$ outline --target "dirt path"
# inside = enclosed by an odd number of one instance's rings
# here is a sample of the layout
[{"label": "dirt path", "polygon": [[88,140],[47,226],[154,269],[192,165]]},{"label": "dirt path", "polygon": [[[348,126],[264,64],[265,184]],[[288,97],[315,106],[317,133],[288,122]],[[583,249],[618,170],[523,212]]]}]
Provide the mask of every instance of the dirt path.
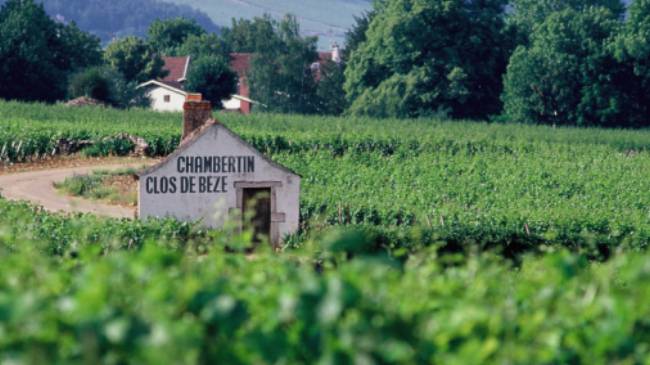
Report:
[{"label": "dirt path", "polygon": [[48,211],[57,212],[61,211],[71,213],[80,212],[118,218],[133,218],[135,214],[135,208],[116,206],[79,198],[66,196],[56,191],[53,184],[64,180],[76,174],[87,174],[95,170],[114,170],[122,168],[138,168],[153,163],[152,161],[143,162],[102,165],[92,165],[76,167],[69,167],[36,171],[32,171],[0,175],[0,195],[6,199],[15,200],[25,200],[44,207]]}]

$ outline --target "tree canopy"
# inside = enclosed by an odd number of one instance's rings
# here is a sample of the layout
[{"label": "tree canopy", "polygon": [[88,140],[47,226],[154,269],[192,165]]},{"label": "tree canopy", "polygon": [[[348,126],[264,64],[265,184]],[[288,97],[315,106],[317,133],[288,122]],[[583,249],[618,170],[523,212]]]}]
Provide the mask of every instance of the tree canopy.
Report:
[{"label": "tree canopy", "polygon": [[114,81],[107,76],[104,67],[91,67],[72,76],[69,86],[69,97],[72,98],[83,96],[91,98],[110,104],[113,102],[114,91],[112,82]]},{"label": "tree canopy", "polygon": [[570,9],[580,12],[584,11],[592,7],[603,7],[609,10],[616,17],[622,17],[625,11],[625,4],[620,0],[511,0],[512,12],[507,20],[516,27],[519,34],[524,38],[525,43],[528,37],[533,31],[534,25],[543,23],[548,16],[554,13]]},{"label": "tree canopy", "polygon": [[650,120],[650,82],[650,0],[635,0],[630,7],[628,18],[614,42],[612,47],[616,60],[624,65],[628,76],[624,83],[625,88],[627,117],[630,124],[636,126],[640,125],[649,126]]},{"label": "tree canopy", "polygon": [[632,122],[626,112],[625,84],[630,81],[630,75],[626,68],[615,60],[610,50],[609,43],[619,28],[620,23],[612,12],[603,7],[593,7],[583,11],[569,9],[551,14],[545,21],[533,30],[529,46],[520,46],[513,54],[505,79],[504,101],[506,114],[514,121],[556,124],[595,125],[605,126],[628,125]]},{"label": "tree canopy", "polygon": [[66,25],[54,22],[46,13],[42,5],[36,3],[32,0],[8,0],[0,9],[0,90],[0,97],[7,99],[55,101],[66,97],[67,79],[70,74],[81,68],[98,64],[101,60],[101,52],[99,39],[82,32],[73,24]]},{"label": "tree canopy", "polygon": [[153,79],[165,77],[167,72],[163,69],[164,63],[160,56],[148,43],[141,39],[133,36],[131,36],[114,41],[106,48],[104,56],[107,64],[122,73],[127,82],[141,83]]},{"label": "tree canopy", "polygon": [[292,16],[288,16],[279,22],[274,21],[269,18],[258,18],[252,22],[254,31],[246,34],[252,38],[256,47],[249,77],[252,98],[266,105],[269,111],[279,112],[311,113],[315,111],[316,89],[316,82],[311,66],[317,59],[316,46],[317,39],[313,37],[301,37],[297,20]]},{"label": "tree canopy", "polygon": [[[34,0],[0,0],[0,81],[0,97],[9,99],[57,101],[69,94],[109,99],[112,105],[127,106],[140,99],[135,91],[137,84],[166,76],[162,56],[191,56],[193,61],[186,87],[203,93],[217,105],[235,91],[236,77],[229,68],[231,51],[253,54],[247,77],[252,97],[272,112],[338,114],[346,112],[382,117],[417,117],[429,115],[460,118],[511,120],[521,122],[617,127],[637,127],[650,125],[650,32],[650,0],[635,0],[626,12],[625,3],[619,0],[376,0],[372,10],[356,18],[356,24],[347,33],[347,45],[341,63],[327,62],[316,51],[317,38],[302,36],[297,18],[290,15],[279,21],[268,15],[251,19],[233,19],[231,27],[218,34],[195,17],[181,18],[162,12],[144,33],[146,38],[131,36],[114,39],[102,53],[99,39],[80,30],[66,15],[51,11],[65,5],[79,17],[87,9],[100,10],[95,0],[88,1],[83,9],[72,6],[79,1],[44,0],[45,7]],[[114,5],[125,2],[134,9],[130,0],[116,0],[101,10],[109,22]],[[145,8],[154,0],[145,0],[141,5]]]},{"label": "tree canopy", "polygon": [[212,105],[217,108],[223,107],[221,101],[228,98],[236,92],[237,81],[234,72],[230,70],[229,64],[225,59],[212,55],[207,56],[203,56],[194,61],[188,75],[185,87],[189,90],[201,93],[205,99],[211,101]]},{"label": "tree canopy", "polygon": [[251,20],[247,19],[232,19],[231,27],[223,29],[223,38],[230,49],[235,52],[251,53],[265,50],[269,47],[274,47],[278,46],[276,32],[277,22],[268,15],[261,17],[257,17]]},{"label": "tree canopy", "polygon": [[355,17],[355,22],[353,26],[346,32],[345,37],[345,58],[348,59],[351,53],[359,47],[362,43],[366,41],[366,33],[372,20],[377,13],[377,9],[373,9],[359,16]]},{"label": "tree canopy", "polygon": [[157,20],[152,23],[148,30],[148,42],[154,49],[163,54],[168,54],[173,53],[179,47],[183,45],[190,36],[199,37],[207,33],[196,21],[182,18],[176,18],[165,20]]},{"label": "tree canopy", "polygon": [[84,96],[92,98],[101,101],[110,106],[122,108],[127,108],[132,106],[147,107],[150,105],[150,101],[142,89],[137,89],[133,83],[127,83],[122,74],[110,67],[106,66],[94,66],[78,72],[71,77],[68,89],[68,97],[72,99],[77,97]]},{"label": "tree canopy", "polygon": [[189,35],[182,44],[166,55],[185,56],[191,56],[194,60],[202,56],[216,56],[224,58],[227,58],[230,53],[230,49],[222,37],[212,33],[207,33],[199,35]]},{"label": "tree canopy", "polygon": [[373,18],[366,33],[367,38],[350,57],[345,74],[346,78],[345,90],[354,113],[382,116],[414,117],[437,112],[456,117],[485,117],[500,111],[499,95],[501,91],[501,77],[510,52],[504,32],[504,16],[505,0],[466,1],[458,0],[431,1],[423,0],[390,0],[377,7],[377,13]]},{"label": "tree canopy", "polygon": [[317,84],[316,93],[316,102],[315,111],[320,114],[331,115],[339,115],[345,112],[347,106],[347,102],[343,88],[345,80],[344,73],[345,63],[338,64],[330,60],[320,65],[320,79]]}]

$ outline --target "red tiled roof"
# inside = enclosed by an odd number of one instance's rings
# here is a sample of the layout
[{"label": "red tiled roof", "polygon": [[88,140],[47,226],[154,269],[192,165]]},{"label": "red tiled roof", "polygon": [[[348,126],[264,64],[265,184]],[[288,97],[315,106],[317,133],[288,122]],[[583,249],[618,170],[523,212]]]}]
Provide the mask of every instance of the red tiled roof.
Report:
[{"label": "red tiled roof", "polygon": [[319,59],[319,63],[323,64],[327,62],[332,60],[332,57],[333,53],[331,52],[318,52]]},{"label": "red tiled roof", "polygon": [[250,65],[252,54],[248,53],[231,53],[230,58],[231,56],[231,61],[230,65],[232,70],[237,73],[240,78],[245,77],[248,72],[250,68]]},{"label": "red tiled roof", "polygon": [[[230,53],[231,61],[230,65],[232,70],[237,73],[240,78],[245,77],[248,72],[250,68],[252,55],[254,55],[250,53]],[[323,64],[327,62],[332,60],[332,52],[318,52],[318,63]]]},{"label": "red tiled roof", "polygon": [[165,61],[164,69],[169,71],[169,74],[161,81],[170,82],[177,82],[182,79],[186,77],[186,73],[189,60],[189,55],[184,57],[163,57],[164,63]]}]

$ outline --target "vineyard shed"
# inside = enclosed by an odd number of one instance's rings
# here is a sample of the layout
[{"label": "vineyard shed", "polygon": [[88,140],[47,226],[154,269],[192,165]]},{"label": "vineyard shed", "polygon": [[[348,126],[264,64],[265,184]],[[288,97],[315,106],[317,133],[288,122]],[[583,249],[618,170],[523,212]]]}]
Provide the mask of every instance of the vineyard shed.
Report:
[{"label": "vineyard shed", "polygon": [[172,217],[185,221],[198,221],[207,227],[218,228],[230,221],[252,230],[259,241],[265,237],[276,246],[286,235],[296,232],[299,227],[299,213],[300,175],[269,159],[211,116],[211,106],[209,102],[200,100],[189,100],[184,104],[183,139],[177,150],[162,161],[139,174],[138,200],[139,218],[144,219],[151,217]]}]

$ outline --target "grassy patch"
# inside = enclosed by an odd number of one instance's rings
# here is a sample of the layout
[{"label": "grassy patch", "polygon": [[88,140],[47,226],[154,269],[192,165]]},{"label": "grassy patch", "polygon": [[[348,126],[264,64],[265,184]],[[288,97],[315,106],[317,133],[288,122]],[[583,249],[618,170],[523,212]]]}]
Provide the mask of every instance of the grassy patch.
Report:
[{"label": "grassy patch", "polygon": [[65,179],[63,182],[55,184],[55,188],[69,195],[90,199],[99,200],[118,205],[133,206],[137,205],[137,197],[136,182],[133,176],[136,172],[135,169],[129,168],[112,171],[98,170],[89,175],[78,175]]}]

